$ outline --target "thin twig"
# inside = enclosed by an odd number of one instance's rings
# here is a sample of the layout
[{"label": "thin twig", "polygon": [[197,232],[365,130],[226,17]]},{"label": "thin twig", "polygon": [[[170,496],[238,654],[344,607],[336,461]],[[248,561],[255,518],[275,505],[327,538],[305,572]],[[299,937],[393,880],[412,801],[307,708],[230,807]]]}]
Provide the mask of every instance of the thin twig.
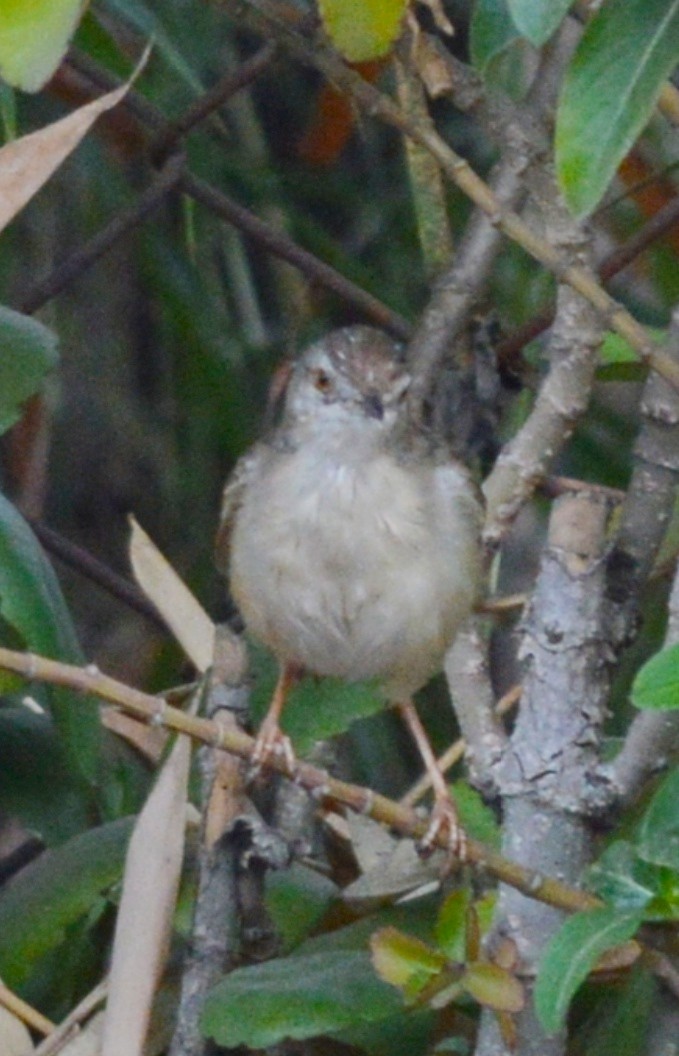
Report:
[{"label": "thin twig", "polygon": [[0,1004],[28,1026],[44,1035],[49,1035],[57,1029],[55,1024],[8,988],[4,983],[0,980]]},{"label": "thin twig", "polygon": [[[669,202],[652,217],[632,236],[625,242],[603,258],[596,268],[597,273],[602,281],[606,282],[623,270],[655,242],[662,238],[679,223],[679,196]],[[537,315],[505,337],[498,345],[496,350],[499,362],[508,365],[513,362],[524,347],[546,330],[554,322],[555,304],[548,309]]]},{"label": "thin twig", "polygon": [[138,195],[130,206],[122,210],[87,242],[58,265],[19,299],[18,310],[27,314],[32,314],[58,294],[114,246],[120,239],[144,220],[165,201],[167,197],[176,187],[181,176],[184,160],[182,156],[178,154],[170,157],[148,187]]},{"label": "thin twig", "polygon": [[[103,674],[93,665],[80,668],[29,653],[22,653],[0,647],[0,668],[12,671],[28,679],[66,686],[101,698],[146,722],[182,733],[197,741],[208,744],[248,760],[252,758],[256,740],[237,728],[226,729],[210,720],[186,714],[168,705],[165,700],[144,693]],[[305,762],[297,762],[291,770],[284,757],[276,757],[266,765],[294,781],[320,800],[335,801],[360,814],[364,814],[412,839],[422,839],[429,830],[428,820],[373,790],[333,778],[325,771]],[[467,861],[530,897],[569,911],[593,908],[601,904],[597,898],[551,877],[539,874],[503,857],[477,841],[467,839]],[[440,833],[434,842],[443,849],[448,849],[445,833]]]},{"label": "thin twig", "polygon": [[456,153],[434,130],[414,125],[392,99],[378,90],[345,64],[333,50],[317,42],[309,43],[282,19],[276,5],[269,0],[231,0],[230,12],[235,19],[267,38],[271,35],[302,62],[316,68],[367,111],[421,144],[437,159],[447,177],[490,217],[494,224],[562,282],[569,285],[591,303],[606,324],[627,340],[640,358],[679,390],[679,366],[662,350],[657,348],[647,330],[620,304],[601,287],[592,271],[582,265],[569,263],[563,254],[537,233],[517,214],[503,206],[486,182],[479,177],[466,160]]},{"label": "thin twig", "polygon": [[[407,340],[413,329],[406,319],[314,255],[301,247],[286,234],[276,229],[209,183],[185,171],[179,183],[180,189],[245,234],[274,255],[284,259],[303,273],[308,280],[329,290],[402,340]],[[170,124],[159,109],[134,90],[130,90],[120,105],[127,108],[148,130],[163,138],[169,135]],[[69,54],[69,64],[96,87],[107,91],[122,83],[119,79],[101,68],[89,58],[77,52]]]},{"label": "thin twig", "polygon": [[130,608],[144,616],[161,629],[166,630],[166,625],[153,605],[144,593],[133,582],[118,574],[85,549],[71,542],[41,522],[29,520],[32,529],[44,548],[75,571],[98,585]]},{"label": "thin twig", "polygon": [[105,979],[96,986],[83,998],[69,1014],[36,1049],[33,1056],[55,1056],[69,1038],[80,1029],[80,1024],[91,1016],[94,1011],[105,1001],[108,989],[108,981]]}]

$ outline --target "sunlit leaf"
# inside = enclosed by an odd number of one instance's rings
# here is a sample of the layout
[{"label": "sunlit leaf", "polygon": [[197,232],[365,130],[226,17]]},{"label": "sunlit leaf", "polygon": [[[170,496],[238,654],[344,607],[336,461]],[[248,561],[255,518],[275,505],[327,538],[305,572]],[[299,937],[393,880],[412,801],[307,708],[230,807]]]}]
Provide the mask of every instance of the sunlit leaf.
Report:
[{"label": "sunlit leaf", "polygon": [[390,51],[400,31],[402,20],[408,5],[408,0],[319,0],[319,8],[324,27],[334,46],[349,62],[362,62],[381,57]]},{"label": "sunlit leaf", "polygon": [[87,0],[3,0],[0,9],[0,76],[8,83],[29,92],[38,91],[54,73],[62,58],[86,6]]},{"label": "sunlit leaf", "polygon": [[446,964],[446,957],[414,936],[406,934],[392,927],[387,927],[379,930],[372,936],[370,945],[374,967],[380,977],[393,986],[408,990],[411,983],[422,985],[430,977],[439,973]]},{"label": "sunlit leaf", "polygon": [[566,75],[557,114],[556,133],[556,157],[559,179],[570,208],[578,217],[590,213],[604,194],[621,162],[650,118],[663,84],[679,59],[679,0],[608,0],[588,23]]},{"label": "sunlit leaf", "polygon": [[499,1012],[508,1012],[515,1013],[521,1011],[525,1002],[524,990],[518,979],[505,969],[492,963],[478,962],[469,965],[461,980],[462,986],[475,1000],[484,1006]]}]

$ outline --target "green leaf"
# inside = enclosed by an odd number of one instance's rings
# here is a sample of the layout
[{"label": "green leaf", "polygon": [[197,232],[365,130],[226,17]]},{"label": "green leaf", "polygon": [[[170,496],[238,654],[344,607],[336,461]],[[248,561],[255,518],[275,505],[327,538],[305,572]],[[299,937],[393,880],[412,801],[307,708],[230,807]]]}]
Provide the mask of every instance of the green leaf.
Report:
[{"label": "green leaf", "polygon": [[477,962],[469,965],[461,980],[461,985],[479,1004],[499,1012],[517,1013],[523,1009],[525,1002],[524,990],[518,979],[505,969],[495,964],[484,962]]},{"label": "green leaf", "polygon": [[519,36],[516,26],[512,18],[507,0],[478,0],[474,6],[470,30],[470,51],[473,64],[481,72],[485,71],[492,61],[508,49]]},{"label": "green leaf", "polygon": [[[75,664],[82,663],[82,655],[73,625],[54,572],[28,525],[8,500],[0,493],[0,615],[20,635],[26,649],[52,658]],[[49,689],[46,699],[69,760],[75,771],[94,784],[100,776],[100,725],[96,706],[84,696],[61,687],[54,686]]]},{"label": "green leaf", "polygon": [[336,885],[328,878],[296,861],[288,869],[273,871],[268,874],[266,885],[266,907],[287,952],[308,935],[340,893]]},{"label": "green leaf", "polygon": [[550,942],[541,960],[535,987],[534,998],[537,1015],[546,1033],[555,1034],[562,1027],[572,997],[605,951],[626,941],[634,935],[643,918],[642,912],[622,913],[611,907],[604,907],[576,914],[568,919]]},{"label": "green leaf", "polygon": [[639,830],[637,849],[639,856],[649,862],[679,871],[679,766],[669,773],[655,794],[643,817]]},{"label": "green leaf", "polygon": [[462,779],[451,784],[451,789],[460,817],[463,828],[475,839],[495,849],[499,849],[501,838],[501,832],[494,813],[484,802],[479,792]]},{"label": "green leaf", "polygon": [[654,655],[639,671],[632,685],[631,696],[632,702],[637,708],[649,710],[667,710],[679,708],[679,644],[675,644]]},{"label": "green leaf", "polygon": [[414,936],[404,933],[393,927],[385,927],[374,933],[370,942],[373,965],[380,978],[412,996],[420,990],[430,978],[439,974],[446,965],[446,956]]},{"label": "green leaf", "polygon": [[664,83],[679,59],[679,0],[608,0],[588,23],[565,78],[556,121],[556,159],[558,176],[570,209],[579,217],[589,214],[601,199],[621,162],[650,118]]},{"label": "green leaf", "polygon": [[649,1017],[656,1000],[656,984],[650,971],[641,969],[636,965],[627,977],[617,982],[615,987],[608,988],[596,1004],[588,1022],[573,1040],[573,1051],[585,1053],[589,1056],[641,1056],[648,1051],[647,1043],[649,1026]]},{"label": "green leaf", "polygon": [[0,306],[0,435],[12,426],[20,417],[23,403],[40,389],[46,374],[57,364],[57,337],[49,329],[30,317],[23,315],[4,306]]},{"label": "green leaf", "polygon": [[507,0],[513,21],[520,33],[530,41],[534,46],[539,47],[547,41],[559,26],[574,0]]},{"label": "green leaf", "polygon": [[319,0],[319,9],[324,28],[335,48],[350,62],[363,62],[384,56],[390,51],[400,31],[408,0]]},{"label": "green leaf", "polygon": [[18,986],[29,977],[37,960],[64,940],[66,929],[90,911],[94,901],[118,881],[122,873],[126,849],[134,822],[134,818],[124,818],[80,834],[58,848],[46,852],[22,870],[20,874],[0,892],[0,976],[9,986]]},{"label": "green leaf", "polygon": [[141,0],[104,0],[104,6],[137,30],[145,37],[152,39],[155,51],[159,53],[172,71],[178,75],[197,95],[205,91],[201,81],[176,45],[157,13]]},{"label": "green leaf", "polygon": [[[384,696],[371,683],[349,683],[336,679],[307,677],[291,689],[282,717],[282,728],[291,738],[297,752],[303,756],[312,748],[315,742],[346,732],[353,722],[382,710],[387,706]],[[272,697],[277,677],[277,666],[267,651],[255,643],[250,642],[250,652],[255,681],[252,699],[253,714],[257,719],[265,714]]]},{"label": "green leaf", "polygon": [[457,962],[464,962],[466,953],[465,946],[467,913],[470,901],[470,893],[468,889],[460,889],[452,892],[448,895],[440,909],[435,931],[437,942],[449,960]]},{"label": "green leaf", "polygon": [[3,0],[0,15],[0,76],[11,85],[29,92],[38,91],[54,73],[65,53],[71,38],[83,13],[86,0]]},{"label": "green leaf", "polygon": [[[48,845],[61,843],[91,825],[91,807],[83,793],[81,783],[75,778],[50,719],[46,714],[37,714],[25,706],[4,704],[0,709],[0,801],[4,813],[18,818],[26,828],[39,834]],[[45,760],[49,760],[49,781],[44,776]]]},{"label": "green leaf", "polygon": [[597,863],[592,866],[588,873],[588,883],[597,894],[608,903],[614,904],[620,912],[642,911],[648,905],[657,892],[656,877],[655,871],[640,860],[633,845],[627,841],[619,840],[609,845]]},{"label": "green leaf", "polygon": [[207,997],[202,1018],[203,1032],[225,1047],[246,1045],[252,1048],[266,1048],[288,1038],[301,1039],[334,1032],[358,1023],[384,1019],[402,1009],[402,998],[396,990],[376,977],[368,953],[336,951],[274,960],[238,969],[230,973]]}]

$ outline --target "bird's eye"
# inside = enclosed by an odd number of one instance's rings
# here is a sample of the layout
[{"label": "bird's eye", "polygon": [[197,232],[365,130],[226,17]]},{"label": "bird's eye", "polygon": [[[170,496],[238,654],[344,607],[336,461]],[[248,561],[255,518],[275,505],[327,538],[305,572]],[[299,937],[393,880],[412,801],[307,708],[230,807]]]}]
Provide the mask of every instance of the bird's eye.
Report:
[{"label": "bird's eye", "polygon": [[324,371],[320,369],[313,372],[313,383],[317,390],[323,394],[329,393],[333,387],[332,378]]}]

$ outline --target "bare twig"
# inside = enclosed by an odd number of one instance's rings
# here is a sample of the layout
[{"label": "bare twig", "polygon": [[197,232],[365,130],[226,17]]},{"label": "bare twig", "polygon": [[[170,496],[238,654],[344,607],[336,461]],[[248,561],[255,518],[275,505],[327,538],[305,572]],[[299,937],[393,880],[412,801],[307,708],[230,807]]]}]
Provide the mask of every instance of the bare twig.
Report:
[{"label": "bare twig", "polygon": [[[407,320],[315,256],[253,213],[207,182],[185,171],[179,183],[180,190],[196,200],[251,238],[269,252],[285,260],[301,271],[310,282],[317,283],[335,294],[400,339],[408,339],[412,330]],[[170,125],[160,110],[133,89],[126,97],[125,105],[144,127],[161,137],[169,136]],[[73,51],[68,61],[76,70],[96,87],[107,90],[107,86],[117,86],[121,80],[101,68],[86,56]]]},{"label": "bare twig", "polygon": [[138,195],[130,206],[124,209],[99,231],[83,246],[57,265],[49,274],[39,281],[18,300],[18,310],[30,315],[61,292],[67,286],[87,270],[129,232],[135,228],[165,202],[169,194],[175,190],[181,177],[184,161],[183,156],[178,154],[170,157],[145,190]]},{"label": "bare twig", "polygon": [[156,609],[144,593],[131,581],[115,572],[88,551],[67,539],[43,523],[30,520],[30,526],[44,548],[75,571],[101,587],[130,608],[144,616],[164,631],[166,626]]},{"label": "bare twig", "polygon": [[[603,282],[608,281],[625,268],[651,245],[662,238],[679,223],[679,196],[669,202],[651,218],[632,236],[602,259],[595,269]],[[547,329],[552,323],[555,312],[555,306],[534,317],[522,326],[506,336],[497,346],[498,359],[502,363],[509,364],[514,361],[523,348]]]},{"label": "bare twig", "polygon": [[33,1056],[55,1056],[69,1039],[74,1034],[80,1029],[80,1025],[105,1001],[108,990],[108,981],[104,980],[95,987],[81,1000],[69,1014],[36,1049]]},{"label": "bare twig", "polygon": [[55,1031],[56,1025],[11,990],[0,980],[0,1004],[28,1026],[44,1035],[50,1035]]},{"label": "bare twig", "polygon": [[[94,666],[79,668],[33,654],[17,652],[0,647],[0,668],[13,671],[28,679],[63,685],[98,696],[144,721],[181,733],[250,761],[255,747],[255,739],[237,729],[225,729],[211,720],[189,715],[170,706],[164,700],[144,693],[103,674]],[[325,771],[304,762],[298,762],[291,772],[285,759],[278,756],[269,763],[272,769],[290,778],[320,799],[341,803],[355,812],[364,814],[410,838],[422,839],[429,830],[429,822],[410,810],[370,789],[333,778]],[[505,858],[476,841],[467,839],[467,861],[529,896],[569,911],[592,908],[600,904],[598,899],[553,877],[531,870]],[[434,842],[447,850],[446,835],[442,832]]]},{"label": "bare twig", "polygon": [[421,144],[437,159],[447,177],[486,213],[494,224],[559,279],[581,294],[595,308],[603,322],[626,339],[642,360],[679,390],[679,366],[654,343],[644,327],[602,288],[591,271],[582,265],[569,263],[562,253],[539,235],[517,214],[505,208],[491,189],[472,169],[466,160],[456,154],[434,130],[414,125],[395,103],[352,70],[329,48],[317,42],[310,44],[281,16],[279,6],[269,0],[231,0],[230,12],[235,19],[266,37],[272,36],[301,61],[317,68],[338,87],[349,95],[363,108]]}]

